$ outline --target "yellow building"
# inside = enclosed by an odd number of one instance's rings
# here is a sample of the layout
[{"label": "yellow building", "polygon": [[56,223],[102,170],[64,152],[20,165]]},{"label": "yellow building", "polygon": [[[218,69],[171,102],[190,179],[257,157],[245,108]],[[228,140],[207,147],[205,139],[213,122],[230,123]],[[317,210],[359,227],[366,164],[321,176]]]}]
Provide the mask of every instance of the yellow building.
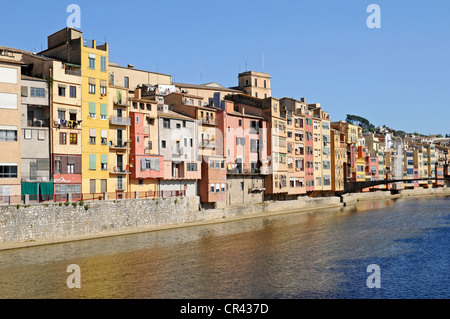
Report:
[{"label": "yellow building", "polygon": [[82,128],[81,137],[82,169],[82,193],[104,193],[109,191],[108,187],[109,171],[108,167],[109,159],[108,132],[109,128],[108,113],[109,108],[108,104],[108,44],[99,45],[96,41],[85,40],[81,31],[71,28],[64,28],[48,37],[48,49],[42,52],[42,55],[63,61],[80,68],[81,74],[81,114]]},{"label": "yellow building", "polygon": [[84,42],[81,37],[81,63],[82,85],[82,119],[83,123],[82,138],[82,187],[83,193],[104,193],[117,190],[122,191],[126,189],[124,185],[118,185],[116,189],[108,189],[108,180],[110,177],[108,166],[109,160],[108,130],[109,132],[108,109],[108,44],[98,46],[95,40],[90,43]]},{"label": "yellow building", "polygon": [[2,198],[1,196],[21,195],[21,130],[21,75],[22,56],[20,53],[12,52],[4,48],[0,48],[0,144],[0,205],[4,199],[8,203],[8,197]]}]

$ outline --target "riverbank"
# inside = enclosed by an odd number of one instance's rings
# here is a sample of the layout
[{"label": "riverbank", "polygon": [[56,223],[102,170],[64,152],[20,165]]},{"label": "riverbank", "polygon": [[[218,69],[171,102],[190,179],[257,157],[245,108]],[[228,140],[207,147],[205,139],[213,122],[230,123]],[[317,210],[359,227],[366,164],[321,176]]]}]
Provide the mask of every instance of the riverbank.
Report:
[{"label": "riverbank", "polygon": [[24,248],[68,242],[88,240],[141,233],[229,222],[239,220],[293,213],[308,213],[315,211],[337,208],[353,205],[360,201],[386,200],[413,197],[429,197],[450,195],[450,188],[403,190],[396,194],[381,191],[377,192],[350,194],[339,197],[312,198],[304,197],[297,200],[281,201],[271,201],[255,205],[240,206],[209,210],[198,210],[198,197],[169,200],[139,200],[115,201],[91,203],[88,211],[84,207],[62,206],[57,205],[47,206],[34,206],[18,209],[14,207],[4,208],[0,211],[0,250],[6,250]]}]

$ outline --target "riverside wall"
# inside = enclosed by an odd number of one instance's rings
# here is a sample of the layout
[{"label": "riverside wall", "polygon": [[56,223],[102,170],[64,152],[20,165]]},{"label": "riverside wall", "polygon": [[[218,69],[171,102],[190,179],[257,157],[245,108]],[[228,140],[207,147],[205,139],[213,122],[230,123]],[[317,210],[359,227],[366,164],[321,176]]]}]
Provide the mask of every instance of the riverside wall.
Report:
[{"label": "riverside wall", "polygon": [[163,199],[138,199],[128,200],[87,202],[88,208],[78,205],[37,205],[25,207],[12,206],[0,208],[0,250],[33,246],[37,245],[120,235],[140,232],[198,225],[204,223],[224,222],[239,219],[274,215],[297,212],[308,212],[351,205],[359,201],[372,200],[382,200],[405,197],[450,195],[450,188],[403,190],[393,196],[390,192],[374,192],[343,195],[342,197],[329,197],[317,198],[301,197],[297,200],[277,201],[270,201],[259,204],[204,210],[200,209],[199,197],[190,197]]}]

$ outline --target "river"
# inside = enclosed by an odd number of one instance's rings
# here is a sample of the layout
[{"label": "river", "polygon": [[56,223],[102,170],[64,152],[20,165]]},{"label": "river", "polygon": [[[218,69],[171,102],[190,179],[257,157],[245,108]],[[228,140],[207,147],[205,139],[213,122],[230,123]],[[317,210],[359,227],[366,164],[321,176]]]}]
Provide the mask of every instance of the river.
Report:
[{"label": "river", "polygon": [[[306,213],[296,213],[154,232],[37,247],[0,252],[0,298],[51,299],[99,298],[140,299],[240,299],[383,298],[450,298],[449,262],[450,197],[440,197],[361,202],[354,206]],[[79,265],[81,273],[81,289],[68,289],[66,282],[68,276],[67,267],[73,264]],[[378,265],[381,288],[368,289],[367,278],[371,275],[366,268],[373,264]]]}]

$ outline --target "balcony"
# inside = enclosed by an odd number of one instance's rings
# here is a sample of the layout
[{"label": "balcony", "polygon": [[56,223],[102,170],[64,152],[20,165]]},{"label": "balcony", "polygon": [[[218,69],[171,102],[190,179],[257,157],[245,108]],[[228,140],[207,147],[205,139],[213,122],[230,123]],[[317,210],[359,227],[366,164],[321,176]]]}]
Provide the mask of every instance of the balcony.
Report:
[{"label": "balcony", "polygon": [[235,175],[268,175],[269,173],[269,168],[267,167],[256,168],[250,169],[243,169],[243,168],[239,166],[237,167],[232,169],[228,169],[226,174]]},{"label": "balcony", "polygon": [[65,74],[68,75],[76,76],[80,77],[81,75],[81,67],[77,67],[69,66],[66,64],[65,69]]},{"label": "balcony", "polygon": [[49,120],[47,119],[28,119],[27,122],[27,127],[35,127],[48,128],[49,126]]},{"label": "balcony", "polygon": [[129,172],[128,172],[121,167],[120,168],[114,167],[111,171],[110,169],[110,174],[113,175],[127,175],[131,173]]},{"label": "balcony", "polygon": [[124,126],[131,126],[131,118],[121,117],[115,116],[111,116],[110,119],[110,123],[111,125]]},{"label": "balcony", "polygon": [[121,97],[115,97],[113,100],[114,105],[117,106],[122,106],[127,107],[129,106],[128,103],[125,98]]},{"label": "balcony", "polygon": [[185,153],[184,148],[179,148],[181,149],[176,149],[172,151],[172,156],[175,157],[180,157],[184,155]]},{"label": "balcony", "polygon": [[203,124],[210,125],[214,125],[214,126],[218,125],[217,121],[214,119],[206,118],[208,119],[202,119],[201,123]]},{"label": "balcony", "polygon": [[201,143],[201,147],[204,148],[210,148],[214,149],[216,146],[215,141],[213,140],[203,140]]},{"label": "balcony", "polygon": [[120,140],[116,141],[118,142],[110,141],[109,147],[110,145],[110,149],[115,150],[123,150],[125,151],[130,149],[130,147],[127,142],[124,142]]}]

